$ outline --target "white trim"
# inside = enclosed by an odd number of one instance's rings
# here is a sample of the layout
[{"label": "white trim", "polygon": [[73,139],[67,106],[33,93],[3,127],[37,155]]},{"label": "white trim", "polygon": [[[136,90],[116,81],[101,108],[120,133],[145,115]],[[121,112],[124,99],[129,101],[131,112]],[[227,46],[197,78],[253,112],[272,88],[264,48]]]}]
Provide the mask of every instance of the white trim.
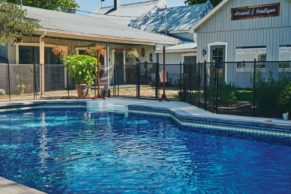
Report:
[{"label": "white trim", "polygon": [[193,30],[194,32],[197,31],[198,28],[203,24],[210,18],[218,11],[227,3],[231,0],[224,0],[220,3],[213,9],[204,17],[197,23],[193,26]]},{"label": "white trim", "polygon": [[210,56],[210,50],[211,46],[225,46],[225,61],[229,60],[228,59],[228,55],[227,53],[228,47],[228,43],[226,42],[212,42],[214,43],[209,43],[208,46],[208,54],[207,58],[209,62],[211,62],[210,59],[211,54]]},{"label": "white trim", "polygon": [[[207,58],[209,62],[211,62],[210,59],[211,54],[210,50],[211,46],[225,46],[225,61],[229,60],[228,59],[228,43],[226,42],[212,42],[214,43],[210,43],[207,45],[208,49],[208,54]],[[227,71],[228,67],[227,69],[227,64],[225,64],[225,81],[227,84],[228,80]]]}]

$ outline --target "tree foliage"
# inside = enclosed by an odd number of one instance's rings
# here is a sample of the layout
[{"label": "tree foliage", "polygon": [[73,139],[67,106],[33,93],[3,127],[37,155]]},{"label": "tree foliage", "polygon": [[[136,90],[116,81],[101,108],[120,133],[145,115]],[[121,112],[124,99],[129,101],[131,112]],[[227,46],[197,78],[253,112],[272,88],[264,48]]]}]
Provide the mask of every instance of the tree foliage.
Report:
[{"label": "tree foliage", "polygon": [[[67,12],[71,10],[77,9],[79,7],[75,0],[23,0],[23,5],[34,7],[36,7],[46,9],[61,11]],[[7,2],[18,4],[19,2],[19,0],[7,0]]]},{"label": "tree foliage", "polygon": [[[205,3],[209,0],[186,0],[185,3],[191,5]],[[216,6],[221,2],[223,1],[221,0],[211,0],[212,5],[215,7]]]},{"label": "tree foliage", "polygon": [[34,30],[38,28],[39,26],[37,21],[30,19],[26,17],[27,13],[22,8],[15,4],[0,1],[0,44],[2,45],[16,42],[23,36],[28,36],[33,34]]}]

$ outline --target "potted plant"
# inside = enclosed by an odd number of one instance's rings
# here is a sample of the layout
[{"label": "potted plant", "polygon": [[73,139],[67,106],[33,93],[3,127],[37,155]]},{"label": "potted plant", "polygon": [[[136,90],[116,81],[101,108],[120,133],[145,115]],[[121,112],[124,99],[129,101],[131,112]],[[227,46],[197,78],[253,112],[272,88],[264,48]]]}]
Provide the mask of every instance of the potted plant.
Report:
[{"label": "potted plant", "polygon": [[280,110],[282,114],[283,120],[288,120],[289,118],[289,113],[291,110],[291,83],[290,83],[286,85],[282,90],[279,97],[279,104],[278,102],[280,109]]},{"label": "potted plant", "polygon": [[17,85],[18,94],[21,95],[25,94],[24,93],[24,89],[25,91],[26,86],[23,82],[19,82]]},{"label": "potted plant", "polygon": [[76,87],[79,99],[80,98],[86,98],[90,97],[90,87],[94,82],[96,78],[96,69],[97,59],[93,57],[86,55],[69,55],[71,56],[64,57],[64,63],[70,75],[76,83]]}]

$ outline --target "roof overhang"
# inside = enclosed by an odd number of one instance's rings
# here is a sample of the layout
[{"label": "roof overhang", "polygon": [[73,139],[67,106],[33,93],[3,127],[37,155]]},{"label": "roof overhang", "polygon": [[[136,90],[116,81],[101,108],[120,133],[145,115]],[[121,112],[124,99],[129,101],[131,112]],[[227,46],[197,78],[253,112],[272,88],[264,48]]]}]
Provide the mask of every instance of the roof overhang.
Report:
[{"label": "roof overhang", "polygon": [[[166,48],[166,53],[197,53],[197,49],[191,49],[177,50],[167,50]],[[155,53],[163,53],[163,50],[156,50]]]},{"label": "roof overhang", "polygon": [[[110,36],[95,35],[83,34],[74,33],[61,31],[57,30],[49,29],[37,29],[35,33],[40,35],[44,33],[46,33],[46,36],[49,36],[59,38],[66,38],[82,40],[93,41],[103,42],[116,43],[130,44],[141,45],[145,45],[154,46],[158,43],[156,41],[144,39],[123,38]],[[175,43],[171,42],[163,41],[162,42],[158,42],[159,44],[172,45],[178,44],[180,42]]]}]

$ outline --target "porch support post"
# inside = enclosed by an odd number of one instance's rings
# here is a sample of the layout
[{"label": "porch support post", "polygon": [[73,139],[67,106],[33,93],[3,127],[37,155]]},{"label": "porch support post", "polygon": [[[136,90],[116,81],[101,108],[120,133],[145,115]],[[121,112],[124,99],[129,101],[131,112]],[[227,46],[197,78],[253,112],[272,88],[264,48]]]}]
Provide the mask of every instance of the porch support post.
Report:
[{"label": "porch support post", "polygon": [[[19,44],[15,44],[16,54],[16,62],[15,60],[16,64],[19,64]],[[10,57],[9,54],[8,57]],[[8,50],[9,52],[9,47]],[[10,61],[9,60],[9,62],[10,62]]]},{"label": "porch support post", "polygon": [[109,97],[110,93],[110,60],[109,62],[110,54],[110,49],[108,41],[106,44],[106,65],[107,73],[106,71],[107,75],[107,81],[106,86],[107,84],[108,94],[107,94]]},{"label": "porch support post", "polygon": [[127,51],[123,50],[123,73],[124,77],[123,75],[124,79],[123,81],[124,81],[125,84],[127,80],[126,79],[126,52]]},{"label": "porch support post", "polygon": [[45,52],[44,54],[45,50],[45,43],[42,37],[40,39],[39,48],[40,64],[40,68],[41,86],[40,91],[41,89],[41,95],[43,95],[45,91],[45,70],[44,66],[45,60]]}]

